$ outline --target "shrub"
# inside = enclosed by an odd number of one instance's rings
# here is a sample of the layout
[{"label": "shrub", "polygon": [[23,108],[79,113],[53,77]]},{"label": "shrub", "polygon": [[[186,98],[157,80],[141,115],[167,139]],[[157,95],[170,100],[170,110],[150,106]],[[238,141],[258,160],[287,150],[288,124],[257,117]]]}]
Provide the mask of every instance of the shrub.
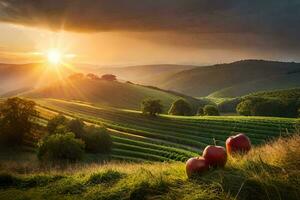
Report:
[{"label": "shrub", "polygon": [[83,155],[84,151],[84,146],[85,146],[83,141],[79,139],[75,139],[75,134],[70,132],[63,135],[61,134],[57,134],[51,135],[43,139],[38,145],[38,156],[39,160],[48,161],[59,161],[63,160],[70,161],[76,161],[81,159]]},{"label": "shrub", "polygon": [[49,134],[56,134],[56,130],[58,127],[62,128],[62,126],[66,126],[68,121],[66,117],[62,115],[58,115],[56,116],[50,120],[48,121],[47,128]]},{"label": "shrub", "polygon": [[171,115],[177,115],[186,116],[191,115],[192,110],[191,106],[188,102],[183,99],[179,99],[177,100],[172,104],[170,109],[168,113]]},{"label": "shrub", "polygon": [[212,105],[206,105],[204,108],[204,115],[211,116],[219,116],[219,112],[217,107]]},{"label": "shrub", "polygon": [[115,75],[111,74],[105,74],[101,76],[102,81],[103,80],[110,81],[116,81],[117,79]]},{"label": "shrub", "polygon": [[143,114],[147,114],[151,116],[156,116],[158,114],[162,113],[163,107],[160,100],[154,99],[147,99],[143,101],[141,106]]},{"label": "shrub", "polygon": [[84,127],[85,125],[83,121],[79,119],[73,119],[69,121],[67,125],[68,130],[74,133],[76,138],[82,138],[82,137],[84,133]]},{"label": "shrub", "polygon": [[7,145],[18,145],[22,143],[24,138],[25,134],[29,134],[32,130],[34,126],[34,121],[36,116],[38,116],[38,112],[35,109],[35,102],[28,100],[23,99],[16,97],[12,98],[8,98],[0,107],[0,134],[2,142]]},{"label": "shrub", "polygon": [[85,143],[85,148],[87,152],[96,153],[108,153],[111,151],[112,145],[112,140],[109,134],[108,133],[106,128],[103,127],[99,128],[101,127],[87,126],[89,127],[85,127],[85,133],[82,138]]}]

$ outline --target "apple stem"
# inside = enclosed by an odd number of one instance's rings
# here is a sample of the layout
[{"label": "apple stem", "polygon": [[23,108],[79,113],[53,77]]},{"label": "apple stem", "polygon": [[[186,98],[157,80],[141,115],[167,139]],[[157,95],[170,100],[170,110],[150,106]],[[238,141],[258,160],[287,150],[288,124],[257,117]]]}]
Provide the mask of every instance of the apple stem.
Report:
[{"label": "apple stem", "polygon": [[215,138],[213,138],[214,145],[216,146],[217,144],[215,143],[217,143]]}]

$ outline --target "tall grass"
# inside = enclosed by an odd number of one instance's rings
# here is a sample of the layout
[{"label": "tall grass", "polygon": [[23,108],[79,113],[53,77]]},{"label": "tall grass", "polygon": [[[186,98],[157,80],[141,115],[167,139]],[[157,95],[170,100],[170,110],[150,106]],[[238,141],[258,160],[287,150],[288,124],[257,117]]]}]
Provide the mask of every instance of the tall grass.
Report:
[{"label": "tall grass", "polygon": [[0,174],[0,199],[116,199],[221,199],[259,199],[289,199],[293,200],[300,199],[300,135],[296,134],[287,138],[280,138],[267,144],[252,149],[248,155],[242,156],[230,157],[225,168],[223,169],[212,170],[194,179],[188,179],[185,172],[185,164],[180,162],[164,163],[125,163],[87,164],[82,163],[64,166],[64,168],[39,166],[34,164],[24,166],[28,170],[20,170],[20,168],[14,167],[12,161],[7,165],[3,165],[1,160],[0,170],[2,171]]}]

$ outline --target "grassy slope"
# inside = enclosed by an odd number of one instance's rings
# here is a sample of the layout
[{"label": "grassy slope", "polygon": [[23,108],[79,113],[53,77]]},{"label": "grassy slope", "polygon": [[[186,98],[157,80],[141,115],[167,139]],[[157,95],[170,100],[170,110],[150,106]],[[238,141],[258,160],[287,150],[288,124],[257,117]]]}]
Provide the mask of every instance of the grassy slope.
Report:
[{"label": "grassy slope", "polygon": [[[244,88],[238,88],[239,85],[248,83],[252,81],[254,82],[269,77],[283,76],[289,73],[300,71],[300,64],[296,63],[289,63],[254,60],[246,60],[227,64],[222,64],[204,67],[198,67],[190,70],[186,70],[165,78],[159,86],[163,88],[174,90],[193,96],[206,96],[216,91],[230,87],[236,87],[243,92]],[[275,88],[279,85],[281,89],[285,83],[290,86],[293,82],[293,86],[300,85],[299,81],[297,81],[297,73],[294,73],[294,75],[290,74],[285,80],[276,80],[276,78],[268,83],[271,87]],[[257,91],[262,89],[249,85],[250,89]],[[292,77],[296,76],[292,82],[290,77]],[[275,81],[283,81],[278,83]],[[264,86],[264,83],[259,86]]]},{"label": "grassy slope", "polygon": [[269,90],[284,89],[296,87],[300,87],[300,73],[296,73],[292,74],[283,75],[279,76],[269,77],[267,79],[263,79],[254,81],[247,82],[242,84],[238,84],[227,88],[222,89],[213,93],[208,96],[213,97],[233,97],[242,96],[251,93],[259,91]]},{"label": "grassy slope", "polygon": [[[142,101],[146,98],[151,98],[160,99],[164,107],[165,112],[168,110],[173,101],[183,97],[171,93],[160,90],[127,83],[115,82],[100,80],[81,79],[79,80],[68,80],[64,82],[57,83],[43,88],[34,90],[24,95],[28,97],[58,98],[63,99],[85,101],[99,104],[108,106],[131,109],[140,109],[140,105]],[[198,102],[196,99],[188,98],[188,101],[192,103],[193,105]]]},{"label": "grassy slope", "polygon": [[110,163],[102,165],[70,165],[63,168],[56,168],[47,166],[41,167],[36,163],[24,160],[23,164],[19,164],[14,161],[1,162],[0,167],[0,199],[97,199],[102,200],[107,199],[129,199],[133,200],[150,199],[185,199],[189,200],[198,199],[217,199],[221,200],[230,199],[252,199],[261,200],[270,199],[275,200],[284,199],[295,200],[300,198],[300,149],[298,148],[300,141],[299,135],[286,139],[281,139],[260,147],[251,150],[249,154],[243,157],[230,158],[225,168],[208,172],[191,180],[186,177],[184,163],[145,163],[141,164],[119,163]]},{"label": "grassy slope", "polygon": [[[277,118],[255,117],[243,117],[239,116],[235,117],[179,117],[163,115],[158,118],[151,118],[144,116],[139,112],[135,111],[118,109],[106,107],[102,107],[80,103],[63,101],[63,100],[44,99],[37,102],[46,107],[70,116],[80,117],[86,121],[95,124],[103,124],[108,127],[115,143],[112,154],[113,158],[123,158],[131,160],[154,160],[158,161],[169,160],[176,160],[183,161],[192,156],[197,155],[207,144],[213,144],[214,138],[218,144],[223,145],[226,138],[234,132],[245,132],[251,139],[253,144],[260,144],[272,138],[277,137],[281,134],[285,135],[287,131],[290,133],[294,131],[295,127],[299,120],[293,119]],[[49,119],[54,114],[42,109],[42,117]]]}]

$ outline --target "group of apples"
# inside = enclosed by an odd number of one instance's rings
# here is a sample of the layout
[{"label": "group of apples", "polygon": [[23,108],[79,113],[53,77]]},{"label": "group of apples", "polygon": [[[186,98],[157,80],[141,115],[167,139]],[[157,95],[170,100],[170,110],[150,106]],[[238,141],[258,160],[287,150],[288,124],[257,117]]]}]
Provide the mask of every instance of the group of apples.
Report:
[{"label": "group of apples", "polygon": [[241,133],[234,136],[230,136],[226,141],[226,151],[224,147],[220,146],[214,146],[210,145],[205,148],[203,152],[203,155],[199,157],[190,158],[186,163],[186,172],[189,178],[196,174],[200,174],[208,170],[209,168],[224,167],[227,161],[227,154],[232,155],[236,154],[237,153],[247,153],[251,148],[251,143],[248,137]]}]

